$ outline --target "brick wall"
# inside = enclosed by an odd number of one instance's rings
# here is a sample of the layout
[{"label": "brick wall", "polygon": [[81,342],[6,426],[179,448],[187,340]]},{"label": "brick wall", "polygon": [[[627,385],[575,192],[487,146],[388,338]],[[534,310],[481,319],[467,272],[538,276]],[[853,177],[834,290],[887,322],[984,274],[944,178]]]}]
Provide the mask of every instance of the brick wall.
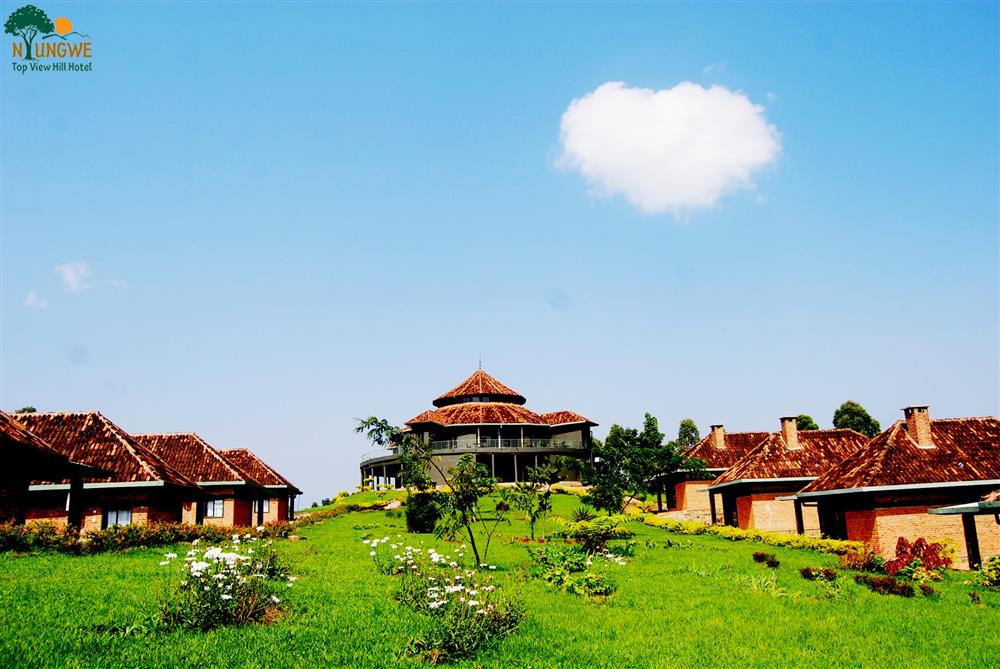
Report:
[{"label": "brick wall", "polygon": [[[790,493],[761,493],[737,498],[737,507],[739,518],[739,526],[743,529],[756,529],[772,532],[779,532],[793,534],[797,533],[793,500],[778,500],[778,496],[786,496]],[[811,536],[820,536],[818,513],[816,507],[802,507],[804,533]]]},{"label": "brick wall", "polygon": [[286,520],[288,507],[287,498],[283,496],[275,498],[270,498],[268,511],[263,514],[263,519],[265,523],[275,522],[279,520]]},{"label": "brick wall", "polygon": [[[968,558],[961,515],[934,515],[927,513],[928,505],[892,508],[877,508],[873,510],[846,512],[848,539],[863,541],[886,558],[894,557],[896,544],[901,535],[912,541],[920,537],[932,542],[949,541],[957,547],[954,568],[969,569]],[[1000,555],[1000,525],[990,516],[978,516],[976,521],[981,553],[984,560],[993,555]]]}]

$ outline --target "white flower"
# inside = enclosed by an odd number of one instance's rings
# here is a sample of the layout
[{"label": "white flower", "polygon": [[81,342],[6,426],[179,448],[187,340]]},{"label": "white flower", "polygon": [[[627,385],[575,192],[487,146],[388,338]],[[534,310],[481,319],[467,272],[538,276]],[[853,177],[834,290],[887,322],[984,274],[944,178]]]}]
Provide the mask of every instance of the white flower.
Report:
[{"label": "white flower", "polygon": [[489,568],[491,570],[496,570],[497,567],[494,565],[490,565]]},{"label": "white flower", "polygon": [[277,597],[273,595],[270,597],[270,601],[275,604],[280,603],[281,600]]},{"label": "white flower", "polygon": [[376,551],[370,551],[369,554],[370,556],[374,556],[376,555]]},{"label": "white flower", "polygon": [[363,544],[366,545],[370,544],[371,540],[370,540],[367,539],[362,541]]},{"label": "white flower", "polygon": [[292,588],[294,584],[292,583],[288,583],[287,586],[287,588]]},{"label": "white flower", "polygon": [[471,600],[467,602],[468,606],[473,607],[478,606],[479,602],[476,600]]},{"label": "white flower", "polygon": [[232,596],[230,595],[225,594],[221,595],[221,597],[222,600],[228,600],[232,599]]},{"label": "white flower", "polygon": [[178,554],[172,553],[166,553],[165,556],[168,559],[173,559],[179,556],[176,555]]},{"label": "white flower", "polygon": [[158,563],[160,564],[158,565],[163,566],[171,564],[169,560],[165,560]]},{"label": "white flower", "polygon": [[293,576],[289,576],[288,579],[290,582],[294,582],[298,580],[298,577]]},{"label": "white flower", "polygon": [[262,524],[260,527],[259,525],[256,529],[257,532],[263,532],[265,528],[264,527]]},{"label": "white flower", "polygon": [[192,541],[192,545],[197,545],[201,542],[200,538],[197,538]]}]

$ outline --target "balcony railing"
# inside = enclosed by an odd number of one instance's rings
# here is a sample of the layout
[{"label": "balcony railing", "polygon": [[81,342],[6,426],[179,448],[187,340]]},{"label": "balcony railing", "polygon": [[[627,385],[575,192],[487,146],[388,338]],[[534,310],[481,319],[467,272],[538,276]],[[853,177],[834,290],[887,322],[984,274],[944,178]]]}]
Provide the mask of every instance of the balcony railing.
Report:
[{"label": "balcony railing", "polygon": [[[579,441],[575,441],[551,439],[507,439],[485,438],[477,441],[457,440],[445,440],[429,442],[432,450],[436,452],[441,451],[500,450],[527,449],[531,448],[544,449],[583,449],[583,444]],[[374,460],[396,456],[398,451],[395,447],[391,449],[379,449],[365,453],[362,458],[362,464]]]}]

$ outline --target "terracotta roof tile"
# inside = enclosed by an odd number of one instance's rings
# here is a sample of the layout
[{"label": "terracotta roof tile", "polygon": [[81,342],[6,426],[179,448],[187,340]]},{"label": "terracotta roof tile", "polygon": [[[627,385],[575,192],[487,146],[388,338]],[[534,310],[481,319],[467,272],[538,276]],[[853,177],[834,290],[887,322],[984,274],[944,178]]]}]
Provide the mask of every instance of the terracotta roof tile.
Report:
[{"label": "terracotta roof tile", "polygon": [[226,482],[242,482],[257,485],[257,481],[228,460],[195,433],[162,433],[160,434],[138,434],[132,435],[140,444],[147,448],[184,475],[199,483]]},{"label": "terracotta roof tile", "polygon": [[684,456],[702,459],[708,469],[727,469],[748,454],[769,436],[769,432],[744,432],[730,433],[726,432],[724,436],[724,449],[715,447],[712,435],[708,434],[686,452]]},{"label": "terracotta roof tile", "polygon": [[31,432],[20,422],[13,416],[4,412],[0,411],[0,436],[4,441],[13,442],[20,445],[55,454],[60,455],[55,449],[38,436]]},{"label": "terracotta roof tile", "polygon": [[302,494],[295,486],[251,451],[247,449],[227,449],[218,451],[222,456],[243,471],[247,473],[263,486],[286,486],[297,494]]},{"label": "terracotta roof tile", "polygon": [[[34,413],[21,415],[21,421],[32,432],[43,439],[55,449],[72,460],[113,473],[111,482],[163,482],[184,487],[197,488],[196,484],[137,442],[126,432],[98,412],[67,412],[63,413]],[[110,479],[106,478],[85,478],[84,482],[106,482]]]},{"label": "terracotta roof tile", "polygon": [[862,447],[867,441],[867,437],[849,429],[798,431],[798,448],[789,449],[780,433],[772,433],[754,449],[715,480],[711,485],[718,485],[744,480],[787,478],[807,478],[819,476]]},{"label": "terracotta roof tile", "polygon": [[862,449],[842,461],[804,489],[802,493],[858,488],[905,485],[1000,480],[1000,421],[995,417],[977,418],[931,419],[931,438],[934,448],[919,448],[907,431],[905,421],[898,421],[873,439]]},{"label": "terracotta roof tile", "polygon": [[983,501],[990,502],[1000,502],[1000,488],[988,494],[983,497]]},{"label": "terracotta roof tile", "polygon": [[422,423],[434,423],[442,425],[514,424],[547,425],[546,421],[538,414],[524,407],[515,404],[498,402],[467,402],[443,407],[433,411],[426,411],[407,422],[407,425]]},{"label": "terracotta roof tile", "polygon": [[596,426],[597,424],[589,419],[573,411],[563,410],[565,411],[558,411],[541,414],[542,421],[550,425],[558,425],[582,423],[587,423]]},{"label": "terracotta roof tile", "polygon": [[443,407],[461,402],[464,398],[487,395],[493,400],[523,405],[526,401],[524,397],[489,374],[480,369],[454,388],[436,398],[432,404],[437,407]]}]

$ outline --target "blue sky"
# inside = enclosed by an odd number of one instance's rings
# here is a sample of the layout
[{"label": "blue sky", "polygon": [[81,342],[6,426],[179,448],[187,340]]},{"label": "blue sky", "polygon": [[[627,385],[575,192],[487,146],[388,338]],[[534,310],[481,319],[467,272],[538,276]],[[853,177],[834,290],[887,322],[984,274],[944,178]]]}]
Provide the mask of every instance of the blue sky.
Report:
[{"label": "blue sky", "polygon": [[[35,404],[40,410],[98,409],[131,432],[195,430],[218,448],[252,447],[306,491],[306,503],[354,485],[365,442],[352,433],[353,418],[377,413],[402,423],[473,371],[482,352],[484,368],[525,395],[534,410],[574,409],[602,424],[638,424],[649,410],[672,432],[683,417],[740,429],[778,429],[778,416],[805,411],[828,427],[835,407],[851,397],[886,424],[900,417],[902,405],[927,402],[936,417],[996,414],[1000,400],[1000,209],[998,4],[848,5],[457,4],[65,3],[38,3],[51,17],[66,16],[93,40],[93,73],[17,73],[0,67],[2,264],[0,408]],[[743,93],[780,133],[780,154],[752,174],[755,189],[730,192],[708,208],[646,215],[619,195],[604,197],[561,160],[560,121],[570,102],[614,81],[659,91],[687,81]],[[56,269],[73,261],[91,268],[73,291]],[[21,3],[2,3],[3,18]]]}]

